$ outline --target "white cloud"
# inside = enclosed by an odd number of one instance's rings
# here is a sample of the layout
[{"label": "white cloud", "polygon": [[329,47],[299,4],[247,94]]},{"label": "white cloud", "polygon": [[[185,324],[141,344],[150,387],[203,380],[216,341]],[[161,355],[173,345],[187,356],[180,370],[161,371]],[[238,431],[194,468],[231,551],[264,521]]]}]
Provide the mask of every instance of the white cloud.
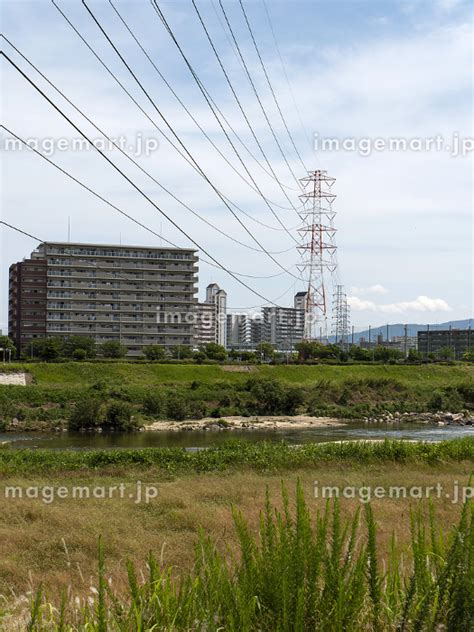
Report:
[{"label": "white cloud", "polygon": [[377,304],[373,301],[361,299],[355,296],[347,297],[352,310],[359,311],[370,311],[391,314],[400,314],[410,312],[448,312],[453,310],[445,300],[438,298],[432,298],[422,295],[411,301],[404,301],[387,304]]},{"label": "white cloud", "polygon": [[374,294],[378,295],[387,294],[388,290],[384,286],[380,284],[376,284],[366,287],[361,287],[353,286],[350,288],[350,292],[355,295],[361,295]]}]

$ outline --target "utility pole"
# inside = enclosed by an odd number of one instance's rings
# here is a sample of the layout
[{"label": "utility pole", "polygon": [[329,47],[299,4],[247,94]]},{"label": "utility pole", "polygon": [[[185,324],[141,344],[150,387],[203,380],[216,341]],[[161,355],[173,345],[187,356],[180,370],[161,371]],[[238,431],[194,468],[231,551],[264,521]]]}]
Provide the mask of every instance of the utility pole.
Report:
[{"label": "utility pole", "polygon": [[408,327],[406,323],[404,326],[404,354],[406,359],[408,356],[408,346],[407,335]]}]

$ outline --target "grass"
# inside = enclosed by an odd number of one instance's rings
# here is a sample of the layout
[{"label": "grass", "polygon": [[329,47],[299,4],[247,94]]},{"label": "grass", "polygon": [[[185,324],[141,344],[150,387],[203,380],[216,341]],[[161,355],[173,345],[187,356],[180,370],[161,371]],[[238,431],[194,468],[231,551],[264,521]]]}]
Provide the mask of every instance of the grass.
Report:
[{"label": "grass", "polygon": [[404,462],[437,463],[448,461],[474,461],[474,438],[468,437],[440,442],[413,442],[390,440],[375,442],[350,442],[312,443],[294,447],[283,442],[248,442],[230,441],[218,446],[195,452],[187,451],[181,448],[159,448],[77,451],[67,450],[59,451],[4,448],[0,450],[0,474],[5,476],[20,473],[53,472],[68,472],[94,469],[104,471],[110,468],[133,466],[143,468],[155,467],[167,473],[224,471],[244,467],[262,471],[282,471],[317,465],[323,462],[350,462],[359,464]]},{"label": "grass", "polygon": [[255,511],[232,511],[233,529],[226,537],[227,547],[219,537],[199,535],[190,567],[178,575],[175,570],[152,554],[146,556],[138,570],[131,560],[121,562],[122,586],[116,585],[110,575],[110,565],[100,538],[96,576],[87,598],[77,600],[73,591],[53,603],[41,589],[34,592],[29,615],[23,614],[29,630],[76,630],[137,632],[147,630],[307,631],[423,631],[470,632],[474,626],[474,508],[467,502],[447,526],[438,518],[438,509],[426,512],[419,508],[408,509],[395,521],[404,523],[404,537],[394,533],[387,548],[377,523],[382,514],[385,523],[388,515],[367,504],[363,512],[359,508],[346,515],[338,502],[315,508],[306,491],[306,481],[299,480],[290,499],[284,485],[279,503],[273,505],[269,494],[259,498],[261,510],[255,522]]},{"label": "grass", "polygon": [[[223,380],[230,383],[240,383],[248,379],[248,373],[224,370],[220,365],[207,365],[133,364],[116,362],[110,363],[65,362],[66,363],[43,363],[11,364],[8,369],[29,372],[37,385],[58,388],[66,387],[79,388],[89,387],[100,379],[122,385],[137,386],[187,383],[198,381],[208,384]],[[333,380],[337,382],[352,379],[370,379],[384,377],[398,380],[405,385],[413,385],[434,388],[447,386],[474,379],[474,365],[458,364],[452,366],[442,365],[325,365],[313,366],[296,365],[258,366],[252,367],[252,374],[268,377],[272,377],[295,384],[308,385],[319,380]]]}]

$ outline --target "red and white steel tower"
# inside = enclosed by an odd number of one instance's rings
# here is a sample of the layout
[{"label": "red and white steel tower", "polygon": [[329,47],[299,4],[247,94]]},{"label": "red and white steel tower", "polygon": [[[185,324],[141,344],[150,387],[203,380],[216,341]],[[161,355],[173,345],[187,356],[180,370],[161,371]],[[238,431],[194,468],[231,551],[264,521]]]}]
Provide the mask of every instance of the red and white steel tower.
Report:
[{"label": "red and white steel tower", "polygon": [[325,273],[330,272],[333,279],[337,269],[337,264],[334,219],[336,212],[332,209],[336,196],[331,190],[336,179],[328,175],[326,170],[308,171],[308,175],[300,180],[305,191],[300,197],[302,204],[301,215],[303,226],[299,230],[306,238],[299,248],[302,260],[299,269],[307,272],[308,284],[305,305],[305,318],[304,339],[309,340],[315,338],[318,330],[326,340],[327,336],[328,310],[328,296],[325,285]]}]

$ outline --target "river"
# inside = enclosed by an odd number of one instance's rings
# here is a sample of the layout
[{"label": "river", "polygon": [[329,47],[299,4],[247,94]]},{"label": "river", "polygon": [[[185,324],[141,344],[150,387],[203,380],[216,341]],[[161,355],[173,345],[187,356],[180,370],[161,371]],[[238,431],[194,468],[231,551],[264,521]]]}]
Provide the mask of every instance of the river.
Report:
[{"label": "river", "polygon": [[222,430],[166,432],[146,431],[129,434],[119,433],[101,434],[79,433],[0,433],[0,444],[5,443],[13,448],[81,449],[168,447],[199,448],[214,446],[231,439],[250,441],[259,441],[264,440],[277,441],[284,440],[292,444],[349,440],[380,439],[401,439],[430,441],[438,441],[469,436],[474,437],[474,426],[436,426],[413,424],[377,424],[371,425],[351,422],[347,425],[291,430]]}]

